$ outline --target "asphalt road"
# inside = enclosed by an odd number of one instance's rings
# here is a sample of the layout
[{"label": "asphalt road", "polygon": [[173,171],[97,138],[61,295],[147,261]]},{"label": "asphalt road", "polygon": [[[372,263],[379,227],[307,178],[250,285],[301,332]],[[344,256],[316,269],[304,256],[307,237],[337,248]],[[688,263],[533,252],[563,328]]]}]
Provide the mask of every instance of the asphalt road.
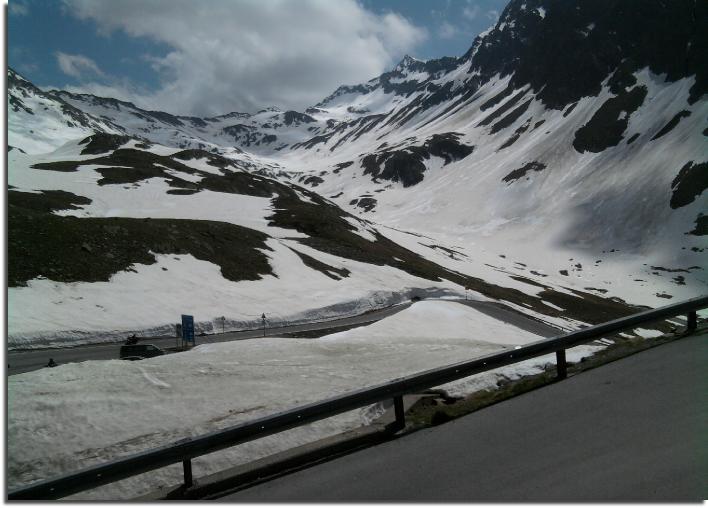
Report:
[{"label": "asphalt road", "polygon": [[[67,348],[58,348],[31,350],[13,351],[7,352],[8,375],[12,375],[39,369],[45,367],[51,357],[57,364],[61,364],[91,360],[103,360],[118,359],[121,343],[84,345]],[[384,309],[373,311],[357,316],[329,321],[266,329],[266,336],[276,336],[288,333],[329,329],[335,327],[358,325],[374,322],[397,313],[411,305],[410,302]],[[238,340],[263,338],[263,330],[249,330],[251,331],[229,332],[195,337],[197,344],[224,342]],[[144,338],[139,342],[157,345],[162,348],[178,346],[178,340],[174,338]]]},{"label": "asphalt road", "polygon": [[[68,348],[58,348],[35,350],[13,351],[7,353],[8,375],[12,375],[44,368],[51,357],[57,364],[61,364],[91,360],[103,360],[118,359],[121,343],[85,345]],[[277,336],[289,333],[331,329],[337,327],[360,325],[374,322],[397,313],[409,307],[411,302],[384,309],[373,311],[357,316],[330,321],[277,328],[266,329],[266,336]],[[533,320],[517,312],[496,303],[460,300],[458,303],[466,304],[490,316],[512,324],[527,331],[548,337],[560,333],[556,329]],[[196,337],[197,344],[263,338],[263,330],[252,331],[232,332]],[[163,348],[172,347],[178,344],[176,338],[146,338],[140,342],[153,344]]]},{"label": "asphalt road", "polygon": [[471,300],[459,300],[458,303],[467,305],[498,320],[509,323],[524,330],[546,338],[556,336],[565,332],[550,325],[531,318],[511,308],[495,302],[483,302]]},{"label": "asphalt road", "polygon": [[487,408],[456,420],[323,463],[221,498],[230,502],[525,502],[700,501],[708,498],[708,411],[705,367],[708,363],[708,334],[699,335],[659,346]]}]

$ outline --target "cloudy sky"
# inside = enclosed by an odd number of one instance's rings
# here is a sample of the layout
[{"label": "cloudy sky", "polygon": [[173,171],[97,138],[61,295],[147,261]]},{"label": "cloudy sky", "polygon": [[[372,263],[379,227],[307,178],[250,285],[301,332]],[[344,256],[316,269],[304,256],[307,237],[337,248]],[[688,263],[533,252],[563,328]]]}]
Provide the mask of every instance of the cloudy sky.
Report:
[{"label": "cloudy sky", "polygon": [[55,0],[10,0],[8,7],[8,64],[42,88],[60,88],[129,100],[145,108],[199,116],[215,115],[233,111],[251,112],[274,104],[284,109],[303,109],[318,102],[340,85],[364,82],[393,67],[406,53],[421,59],[463,55],[476,35],[495,22],[507,0]]}]

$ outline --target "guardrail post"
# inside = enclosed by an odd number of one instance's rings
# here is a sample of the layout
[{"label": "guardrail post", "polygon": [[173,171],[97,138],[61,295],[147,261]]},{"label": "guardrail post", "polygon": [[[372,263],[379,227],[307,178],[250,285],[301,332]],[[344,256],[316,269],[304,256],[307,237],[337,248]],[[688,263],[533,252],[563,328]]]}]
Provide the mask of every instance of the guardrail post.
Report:
[{"label": "guardrail post", "polygon": [[184,481],[184,487],[189,488],[193,486],[193,480],[192,471],[191,458],[183,458]]},{"label": "guardrail post", "polygon": [[697,311],[690,311],[687,315],[687,326],[686,331],[690,333],[696,331],[697,327]]},{"label": "guardrail post", "polygon": [[394,430],[401,430],[405,428],[405,417],[403,400],[403,396],[397,396],[393,398],[394,403],[395,421]]},{"label": "guardrail post", "polygon": [[565,349],[556,351],[557,375],[557,379],[563,379],[567,378],[567,369],[566,354]]}]

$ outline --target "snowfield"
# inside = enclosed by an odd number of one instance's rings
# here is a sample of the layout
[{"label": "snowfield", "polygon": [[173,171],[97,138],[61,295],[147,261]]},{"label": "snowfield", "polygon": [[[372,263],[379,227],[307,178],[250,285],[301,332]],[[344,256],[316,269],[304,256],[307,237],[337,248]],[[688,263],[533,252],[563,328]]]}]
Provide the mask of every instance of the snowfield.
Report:
[{"label": "snowfield", "polygon": [[[205,191],[193,195],[164,197],[169,188],[164,179],[152,178],[133,184],[97,185],[96,165],[81,166],[73,172],[39,170],[31,167],[34,163],[85,159],[91,157],[78,155],[80,146],[72,141],[51,154],[37,158],[16,152],[10,154],[9,180],[15,191],[34,193],[44,190],[61,190],[91,199],[91,203],[74,210],[62,210],[55,213],[62,216],[197,219],[224,222],[250,228],[270,235],[266,245],[272,250],[263,250],[273,271],[259,280],[233,282],[223,277],[218,266],[187,254],[175,255],[154,254],[157,262],[151,265],[135,264],[129,270],[116,273],[106,282],[57,282],[42,276],[29,281],[26,286],[8,288],[8,347],[27,349],[116,341],[135,331],[142,335],[174,334],[174,326],[182,313],[195,315],[197,331],[212,332],[217,319],[220,327],[223,315],[228,331],[260,327],[260,315],[267,314],[269,327],[347,317],[409,300],[414,295],[464,295],[464,288],[448,281],[432,282],[391,267],[374,265],[339,257],[313,249],[295,240],[308,237],[295,230],[269,226],[267,217],[275,213],[270,198]],[[349,270],[349,276],[338,281],[304,265],[296,251],[337,269]],[[357,234],[369,241],[375,240],[372,225],[349,219]],[[164,147],[154,146],[150,151],[168,153]]]},{"label": "snowfield", "polygon": [[[534,342],[540,338],[449,299],[493,301],[566,331],[708,293],[708,179],[708,79],[701,64],[700,17],[679,2],[647,2],[641,13],[615,6],[599,11],[558,2],[514,0],[464,56],[421,61],[407,56],[392,70],[364,83],[343,86],[303,113],[270,107],[252,114],[234,112],[202,119],[140,109],[132,103],[84,94],[42,90],[8,68],[8,334],[7,349],[53,348],[122,340],[127,334],[171,336],[182,313],[194,315],[196,333],[258,328],[265,313],[269,327],[348,317],[396,304],[427,298],[375,324],[315,339],[266,338],[202,345],[190,351],[142,361],[86,361],[8,377],[8,486],[15,487],[399,377]],[[366,424],[384,411],[379,404],[195,460],[197,477]],[[77,499],[127,499],[182,479],[179,464],[73,497]],[[537,372],[556,359],[549,355],[442,386],[454,396],[493,386],[501,378]],[[609,338],[567,352],[571,362],[611,344]],[[656,338],[657,330],[638,328],[623,337]],[[555,58],[539,48],[562,48]]]},{"label": "snowfield", "polygon": [[[113,276],[109,282],[80,283],[59,283],[46,279],[37,279],[29,282],[27,287],[9,288],[8,309],[9,322],[8,343],[9,349],[25,349],[117,341],[136,331],[144,335],[172,335],[182,313],[195,315],[196,332],[212,332],[221,326],[221,316],[225,316],[225,331],[259,328],[263,312],[267,315],[269,327],[281,326],[353,316],[409,300],[412,295],[431,293],[464,296],[464,289],[447,281],[437,283],[418,278],[389,267],[376,267],[350,260],[344,260],[298,245],[297,249],[333,265],[347,268],[352,275],[338,282],[303,265],[297,255],[289,249],[286,242],[269,241],[273,251],[266,251],[276,273],[257,281],[232,282],[224,279],[217,265],[195,259],[189,255],[156,255],[157,263],[150,265],[134,265],[135,272],[122,272]],[[486,299],[475,294],[476,299]]]},{"label": "snowfield", "polygon": [[[541,338],[489,317],[469,307],[454,302],[422,301],[395,315],[368,326],[315,339],[267,338],[197,346],[191,351],[136,362],[118,361],[89,361],[12,376],[8,380],[8,484],[11,488],[203,433],[410,374],[537,341]],[[365,424],[382,411],[381,406],[358,410],[194,460],[196,478]],[[127,499],[164,485],[178,484],[181,479],[181,464],[73,496],[69,499]],[[544,364],[555,362],[553,354],[442,386],[452,395],[462,395],[494,385],[501,375],[511,378],[540,371]],[[569,361],[575,361],[604,346],[590,345],[569,350]]]},{"label": "snowfield", "polygon": [[[429,237],[434,243],[463,252],[468,258],[457,263],[457,269],[510,287],[512,283],[500,272],[516,272],[540,283],[566,286],[581,290],[595,287],[600,295],[617,297],[638,305],[659,306],[666,303],[666,293],[677,301],[703,294],[708,290],[708,275],[705,260],[706,236],[687,235],[697,215],[707,211],[705,197],[678,209],[670,208],[673,181],[680,168],[690,161],[704,161],[708,146],[703,131],[708,107],[706,99],[687,106],[688,93],[695,80],[689,77],[670,83],[645,68],[634,74],[638,85],[648,89],[644,104],[630,117],[624,141],[599,153],[579,153],[571,147],[575,134],[612,95],[606,85],[597,97],[583,97],[567,117],[563,111],[547,110],[531,91],[525,94],[531,101],[528,111],[507,129],[493,136],[478,124],[491,110],[481,111],[483,103],[506,88],[510,78],[489,81],[469,104],[432,122],[425,123],[436,111],[426,111],[403,127],[372,129],[354,143],[339,146],[332,157],[322,152],[296,151],[283,155],[284,166],[309,169],[313,174],[331,168],[336,161],[357,160],[362,145],[376,146],[383,131],[390,146],[442,132],[464,132],[463,142],[475,146],[474,154],[440,168],[438,158],[427,160],[423,181],[407,189],[399,183],[372,180],[357,164],[337,174],[328,175],[316,190],[351,211],[385,226]],[[692,113],[660,140],[651,139],[680,108]],[[533,160],[545,164],[545,170],[529,172],[508,184],[502,178]],[[505,140],[530,119],[543,125],[530,129],[509,148],[500,148]],[[374,211],[362,213],[351,201],[363,195],[373,195],[377,202]],[[673,275],[651,267],[685,270],[695,266],[682,285],[675,283]],[[635,133],[640,137],[628,147],[626,140]],[[399,242],[401,235],[385,232]],[[327,146],[336,144],[336,135]],[[405,245],[414,249],[415,241]]]},{"label": "snowfield", "polygon": [[[629,118],[623,141],[597,153],[580,153],[572,147],[575,134],[613,95],[606,80],[598,96],[581,98],[569,112],[547,109],[527,85],[511,91],[529,103],[526,112],[497,133],[480,124],[492,111],[483,105],[507,89],[511,77],[493,76],[472,96],[450,110],[449,100],[420,110],[403,126],[383,121],[362,129],[366,115],[393,116],[429,92],[400,94],[382,89],[378,78],[367,83],[368,92],[334,94],[318,107],[313,121],[286,123],[287,114],[271,108],[251,116],[234,114],[207,120],[201,127],[183,118],[183,127],[141,120],[127,104],[119,107],[90,96],[63,96],[69,103],[95,117],[105,116],[131,133],[149,136],[154,144],[147,151],[167,156],[196,143],[265,172],[275,180],[307,186],[305,177],[315,177],[312,190],[365,221],[355,224],[360,236],[373,241],[375,232],[444,267],[498,286],[537,296],[545,288],[568,294],[574,291],[653,307],[706,293],[708,286],[708,267],[705,262],[706,236],[688,234],[706,206],[702,195],[678,209],[671,209],[672,183],[685,163],[704,161],[706,150],[704,129],[708,100],[687,104],[693,76],[671,82],[645,68],[632,74],[638,86],[647,88],[646,100]],[[191,219],[225,222],[269,234],[269,262],[275,274],[258,281],[233,283],[220,276],[218,267],[183,256],[161,256],[159,263],[115,274],[109,282],[65,284],[40,277],[8,290],[9,347],[43,347],[113,340],[131,332],[146,334],[170,333],[180,313],[194,314],[200,330],[211,331],[215,317],[225,316],[232,329],[252,327],[262,312],[280,324],[347,316],[399,302],[421,290],[463,295],[464,287],[448,282],[431,282],[388,267],[357,262],[308,248],[294,240],[308,237],[299,231],[268,225],[275,206],[270,198],[205,190],[189,195],[166,194],[172,189],[165,178],[148,178],[132,184],[98,185],[98,166],[87,164],[73,173],[32,169],[35,163],[88,159],[71,130],[57,141],[66,142],[50,153],[27,155],[14,150],[8,154],[8,182],[17,192],[65,191],[93,200],[74,209],[52,212],[62,216]],[[381,148],[420,146],[427,138],[442,133],[460,133],[460,142],[475,149],[469,156],[447,163],[437,155],[424,160],[424,179],[413,186],[365,175],[363,155],[379,153]],[[326,137],[312,146],[274,150],[281,144],[234,147],[221,129],[238,120],[285,137],[288,143]],[[336,281],[304,265],[291,248],[336,268],[350,270],[351,276]],[[470,62],[461,62],[458,67],[430,82],[460,86]],[[428,79],[408,67],[422,64],[409,57],[396,68],[407,79]],[[679,109],[688,115],[659,140],[652,139]],[[221,172],[198,157],[184,164],[215,176]],[[28,135],[21,112],[11,115],[10,131]],[[544,165],[510,180],[504,180],[530,162]],[[563,318],[551,318],[556,325],[569,330],[583,323]],[[374,208],[366,212],[355,203],[364,198],[374,201]],[[523,135],[509,147],[502,147],[519,130]],[[180,172],[178,177],[193,182],[203,178]],[[341,125],[347,115],[358,118]],[[310,200],[297,190],[302,202]]]}]

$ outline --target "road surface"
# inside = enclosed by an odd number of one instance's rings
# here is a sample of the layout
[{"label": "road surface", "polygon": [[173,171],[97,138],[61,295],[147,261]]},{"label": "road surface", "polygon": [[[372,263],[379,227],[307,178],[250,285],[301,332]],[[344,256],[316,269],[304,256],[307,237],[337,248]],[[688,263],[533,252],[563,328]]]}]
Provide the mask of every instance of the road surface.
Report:
[{"label": "road surface", "polygon": [[[103,360],[118,359],[121,343],[85,345],[66,348],[54,348],[33,350],[11,351],[7,353],[8,374],[12,375],[45,367],[50,357],[57,363],[61,364],[91,360]],[[410,306],[410,302],[352,317],[330,321],[266,329],[266,336],[276,336],[289,333],[327,329],[335,327],[358,325],[374,322],[394,314]],[[197,344],[224,342],[238,340],[262,338],[264,334],[262,329],[236,332],[229,332],[195,337]],[[178,340],[174,338],[145,338],[139,342],[157,345],[162,348],[178,346]]]},{"label": "road surface", "polygon": [[525,502],[700,501],[708,498],[708,411],[705,368],[708,363],[708,334],[699,335],[668,343],[503,402],[453,421],[323,463],[223,497],[227,502]]},{"label": "road surface", "polygon": [[[64,348],[58,348],[35,350],[11,351],[7,353],[8,375],[12,375],[39,369],[45,367],[51,357],[58,364],[94,360],[103,360],[118,359],[121,343],[86,345]],[[411,302],[352,317],[329,321],[277,328],[266,329],[266,336],[276,336],[296,332],[326,330],[338,327],[361,325],[374,322],[397,313],[409,307]],[[492,302],[485,302],[461,300],[457,302],[466,304],[497,319],[503,320],[523,329],[546,337],[558,334],[559,330],[533,320],[517,312]],[[233,332],[196,337],[197,344],[249,339],[263,337],[263,330],[251,330],[253,331]],[[140,342],[154,344],[163,348],[177,346],[176,338],[149,338]]]}]

